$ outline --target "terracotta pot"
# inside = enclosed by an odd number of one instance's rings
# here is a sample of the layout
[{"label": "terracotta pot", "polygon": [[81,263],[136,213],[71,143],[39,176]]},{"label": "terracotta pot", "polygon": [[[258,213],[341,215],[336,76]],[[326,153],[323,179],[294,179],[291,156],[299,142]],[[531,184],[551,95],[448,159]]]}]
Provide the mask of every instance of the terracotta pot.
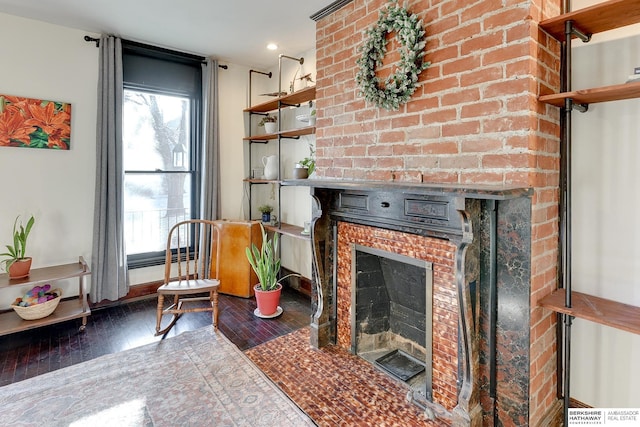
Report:
[{"label": "terracotta pot", "polygon": [[20,259],[13,262],[10,266],[8,270],[9,278],[12,279],[18,279],[28,277],[29,275],[32,262],[31,256],[26,258]]},{"label": "terracotta pot", "polygon": [[266,316],[272,315],[276,312],[278,307],[282,289],[282,285],[279,283],[277,289],[269,291],[263,291],[258,283],[254,288],[257,305],[259,311],[261,315]]}]

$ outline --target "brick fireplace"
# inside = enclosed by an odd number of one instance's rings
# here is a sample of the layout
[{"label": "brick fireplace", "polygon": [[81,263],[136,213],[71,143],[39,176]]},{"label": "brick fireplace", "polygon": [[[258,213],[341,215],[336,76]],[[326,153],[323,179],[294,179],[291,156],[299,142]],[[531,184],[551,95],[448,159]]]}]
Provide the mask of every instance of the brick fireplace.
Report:
[{"label": "brick fireplace", "polygon": [[[473,0],[464,2],[452,0],[406,0],[401,4],[423,21],[426,34],[426,58],[432,65],[418,77],[420,85],[409,102],[397,111],[387,111],[365,103],[354,81],[364,30],[375,23],[386,0],[352,0],[317,18],[316,33],[317,86],[316,177],[327,185],[312,187],[318,204],[315,223],[317,266],[315,345],[346,339],[338,322],[347,309],[339,294],[346,275],[329,261],[332,257],[341,262],[336,249],[342,240],[343,223],[407,233],[392,239],[431,238],[456,246],[455,273],[458,325],[455,340],[458,349],[455,405],[434,393],[434,400],[463,426],[466,418],[473,425],[548,425],[558,411],[556,317],[537,306],[537,300],[555,289],[558,277],[559,111],[537,102],[537,95],[559,90],[559,45],[538,29],[538,21],[559,14],[560,0]],[[443,229],[435,219],[427,229],[386,220],[367,223],[335,212],[340,191],[389,192],[379,184],[385,183],[400,194],[414,192],[421,197],[449,197],[457,207],[448,218],[462,218],[456,227]],[[496,266],[498,297],[496,324],[497,369],[492,376],[488,370],[489,332],[487,251],[494,202],[499,224],[495,242],[503,256]],[[381,69],[392,67],[394,43]],[[437,216],[443,206],[431,203],[428,209]],[[425,208],[424,204],[408,204],[409,212]],[[477,414],[478,403],[482,409],[479,424]],[[364,198],[350,199],[357,206]],[[439,266],[434,263],[434,282]],[[472,231],[463,228],[472,223]]]},{"label": "brick fireplace", "polygon": [[312,294],[311,344],[318,347],[333,343],[354,352],[358,335],[354,329],[358,303],[353,304],[357,275],[370,270],[352,263],[359,247],[376,254],[386,252],[428,263],[432,280],[424,280],[422,287],[431,286],[430,318],[431,342],[425,353],[430,355],[428,376],[431,380],[428,394],[422,389],[411,389],[412,401],[425,408],[426,415],[450,420],[453,425],[482,425],[495,413],[501,413],[501,421],[526,419],[528,408],[529,353],[530,255],[531,191],[524,189],[486,189],[458,186],[433,186],[404,183],[326,181],[316,180],[310,182],[315,203],[312,233],[314,252],[314,279],[316,286]]}]

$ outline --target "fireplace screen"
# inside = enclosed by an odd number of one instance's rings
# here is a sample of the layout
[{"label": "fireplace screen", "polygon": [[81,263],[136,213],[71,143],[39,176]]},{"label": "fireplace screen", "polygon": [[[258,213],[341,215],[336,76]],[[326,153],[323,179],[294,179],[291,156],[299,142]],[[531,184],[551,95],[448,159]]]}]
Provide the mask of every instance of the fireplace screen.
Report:
[{"label": "fireplace screen", "polygon": [[429,262],[394,253],[359,245],[352,245],[352,287],[351,338],[352,352],[378,366],[391,375],[409,384],[413,390],[422,394],[427,400],[432,401],[432,266]]}]

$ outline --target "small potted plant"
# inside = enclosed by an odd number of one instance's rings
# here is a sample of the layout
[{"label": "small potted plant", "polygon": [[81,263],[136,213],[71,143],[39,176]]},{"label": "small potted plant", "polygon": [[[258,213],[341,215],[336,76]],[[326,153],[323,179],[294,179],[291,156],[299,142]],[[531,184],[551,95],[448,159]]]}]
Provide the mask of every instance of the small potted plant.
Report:
[{"label": "small potted plant", "polygon": [[274,317],[282,313],[282,309],[279,304],[282,287],[280,281],[290,276],[294,276],[298,274],[290,274],[282,278],[278,277],[281,266],[281,261],[278,255],[279,236],[276,232],[271,240],[261,223],[262,241],[262,245],[260,249],[253,243],[246,250],[246,255],[249,262],[257,276],[259,283],[254,286],[257,308],[253,313],[259,317]]},{"label": "small potted plant", "polygon": [[270,205],[266,204],[258,207],[258,210],[261,212],[262,216],[262,222],[265,223],[270,223],[271,219],[271,213],[274,208]]},{"label": "small potted plant", "polygon": [[305,179],[313,173],[315,169],[315,160],[313,147],[310,144],[309,148],[310,152],[309,156],[304,158],[296,163],[294,170],[294,179]]},{"label": "small potted plant", "polygon": [[272,134],[277,132],[277,116],[273,116],[269,114],[266,114],[261,120],[258,124],[258,126],[263,127],[265,128],[265,132],[268,134]]},{"label": "small potted plant", "polygon": [[15,218],[13,229],[13,245],[5,245],[8,251],[0,255],[7,258],[0,262],[8,273],[10,279],[17,279],[27,277],[29,274],[32,261],[32,257],[26,257],[26,246],[28,237],[35,221],[32,215],[25,226],[21,223],[18,225],[19,216]]}]

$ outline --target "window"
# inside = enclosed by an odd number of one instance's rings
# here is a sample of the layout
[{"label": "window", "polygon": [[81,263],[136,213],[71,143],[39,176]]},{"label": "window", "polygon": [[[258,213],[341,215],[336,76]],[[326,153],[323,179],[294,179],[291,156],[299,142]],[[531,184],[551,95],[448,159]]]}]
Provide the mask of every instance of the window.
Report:
[{"label": "window", "polygon": [[124,169],[124,232],[129,268],[141,267],[163,263],[168,232],[175,223],[198,216],[200,202],[199,197],[200,155],[202,98],[201,91],[201,58],[190,56],[129,42],[123,43],[123,69],[124,79],[122,149]]}]

